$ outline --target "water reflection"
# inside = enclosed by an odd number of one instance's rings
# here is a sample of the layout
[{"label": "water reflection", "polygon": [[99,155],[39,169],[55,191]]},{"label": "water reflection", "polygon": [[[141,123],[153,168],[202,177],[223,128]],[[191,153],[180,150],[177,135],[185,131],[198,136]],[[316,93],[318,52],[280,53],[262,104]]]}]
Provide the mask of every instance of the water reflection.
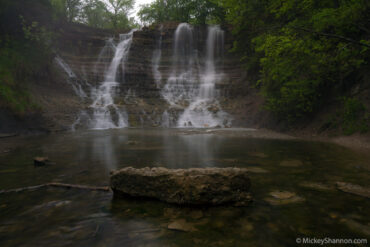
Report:
[{"label": "water reflection", "polygon": [[116,149],[125,142],[127,142],[127,137],[125,136],[108,135],[104,136],[100,136],[95,138],[93,138],[92,143],[91,154],[92,158],[98,160],[102,165],[103,163],[108,171],[113,170],[118,168],[117,163],[118,165],[118,158],[117,154]]},{"label": "water reflection", "polygon": [[[0,156],[0,190],[36,185],[56,180],[65,183],[96,185],[107,185],[109,181],[108,170],[128,166],[164,166],[172,168],[181,168],[211,166],[233,166],[255,168],[251,175],[254,202],[250,207],[240,208],[227,207],[203,208],[178,207],[155,201],[141,200],[113,200],[109,193],[54,189],[41,190],[9,194],[0,194],[0,246],[190,246],[295,246],[296,236],[339,236],[347,238],[365,238],[368,227],[370,202],[364,198],[339,191],[335,187],[337,180],[369,187],[368,157],[363,157],[344,148],[324,143],[243,138],[237,132],[234,137],[197,131],[169,130],[129,130],[92,131],[24,138],[23,143],[19,143],[20,148]],[[305,199],[302,203],[272,206],[266,200],[272,191],[290,191]],[[32,156],[45,155],[57,164],[52,166],[36,167],[32,166]],[[167,227],[173,222],[184,223],[189,232],[173,231]],[[301,161],[299,166],[286,166],[287,161]]]},{"label": "water reflection", "polygon": [[214,161],[215,157],[220,150],[223,142],[223,137],[204,134],[206,135],[193,134],[172,135],[168,132],[166,135],[162,135],[161,140],[161,144],[164,148],[159,152],[158,151],[156,159],[155,166],[164,166],[170,168],[179,168],[202,167],[210,167],[215,165],[213,161]]}]

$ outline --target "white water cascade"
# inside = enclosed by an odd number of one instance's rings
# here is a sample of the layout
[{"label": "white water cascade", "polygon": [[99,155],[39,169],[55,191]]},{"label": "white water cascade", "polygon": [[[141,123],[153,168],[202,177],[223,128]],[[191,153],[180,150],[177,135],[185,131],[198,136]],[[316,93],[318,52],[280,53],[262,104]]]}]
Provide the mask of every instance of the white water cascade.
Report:
[{"label": "white water cascade", "polygon": [[197,128],[212,127],[225,127],[230,125],[230,116],[222,110],[217,99],[216,83],[223,79],[223,73],[218,69],[222,63],[224,48],[224,33],[219,26],[212,26],[208,27],[206,46],[206,53],[204,61],[200,66],[198,54],[198,50],[196,49],[194,40],[193,29],[189,24],[183,23],[178,26],[175,35],[175,39],[173,60],[172,71],[162,91],[163,98],[167,100],[172,107],[186,108],[177,120],[177,127],[193,127]]},{"label": "white water cascade", "polygon": [[152,58],[152,71],[155,82],[158,88],[159,88],[161,83],[162,77],[161,73],[159,70],[159,65],[161,58],[162,52],[161,48],[162,44],[162,37],[163,25],[160,25],[159,30],[159,35],[156,42],[156,47],[153,53]]},{"label": "white water cascade", "polygon": [[59,56],[56,56],[54,60],[56,60],[55,61],[65,73],[67,76],[68,77],[66,81],[72,86],[72,88],[77,96],[81,98],[86,98],[87,96],[81,85],[81,83],[78,83],[77,80],[78,80],[76,75],[72,70],[68,64]]},{"label": "white water cascade", "polygon": [[115,93],[118,88],[119,84],[117,81],[117,76],[119,65],[122,64],[122,68],[123,74],[125,69],[125,63],[128,57],[134,30],[129,33],[120,35],[120,41],[115,48],[114,56],[106,72],[105,71],[104,82],[97,88],[93,89],[91,96],[94,102],[90,106],[93,110],[93,112],[90,125],[92,129],[99,129],[122,128],[127,127],[128,125],[127,115],[125,110],[119,108],[114,102]]},{"label": "white water cascade", "polygon": [[173,107],[183,107],[194,98],[196,90],[196,83],[198,80],[197,65],[198,64],[197,57],[197,53],[194,47],[193,27],[186,23],[180,23],[175,32],[174,53],[173,52],[172,70],[166,84],[162,90],[162,97]]}]

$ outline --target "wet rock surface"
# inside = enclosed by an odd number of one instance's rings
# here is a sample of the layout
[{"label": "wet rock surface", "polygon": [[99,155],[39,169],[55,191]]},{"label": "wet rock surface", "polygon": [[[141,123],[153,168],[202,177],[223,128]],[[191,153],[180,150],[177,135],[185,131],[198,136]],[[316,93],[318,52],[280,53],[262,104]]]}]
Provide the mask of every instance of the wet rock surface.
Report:
[{"label": "wet rock surface", "polygon": [[251,197],[249,192],[251,184],[248,174],[248,170],[243,168],[202,168],[180,169],[154,168],[148,168],[136,169],[131,167],[127,167],[117,171],[112,172],[110,180],[112,189],[116,196],[129,195],[129,196],[153,198],[170,203],[186,205],[211,205],[232,204],[238,206],[244,206],[249,204]]},{"label": "wet rock surface", "polygon": [[341,182],[337,182],[336,184],[338,189],[342,191],[364,197],[370,198],[370,189],[357,185],[349,183]]}]

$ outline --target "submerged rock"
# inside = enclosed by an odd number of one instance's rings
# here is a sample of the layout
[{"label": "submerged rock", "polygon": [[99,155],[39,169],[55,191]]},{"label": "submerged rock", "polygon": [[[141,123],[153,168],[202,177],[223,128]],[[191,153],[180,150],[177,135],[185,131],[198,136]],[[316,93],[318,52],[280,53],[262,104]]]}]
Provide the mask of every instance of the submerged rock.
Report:
[{"label": "submerged rock", "polygon": [[34,165],[37,166],[44,166],[52,163],[50,161],[48,158],[49,157],[35,157],[34,160]]},{"label": "submerged rock", "polygon": [[335,189],[327,185],[321,183],[311,182],[303,182],[299,184],[301,186],[306,188],[315,190],[320,191],[330,191]]},{"label": "submerged rock", "polygon": [[180,169],[152,168],[148,168],[136,169],[131,167],[127,167],[117,171],[112,172],[110,180],[112,190],[114,191],[115,195],[126,195],[138,197],[145,197],[158,199],[169,203],[197,205],[217,205],[231,203],[237,206],[242,206],[246,205],[252,200],[249,191],[251,184],[248,175],[248,170],[243,168],[202,168]]},{"label": "submerged rock", "polygon": [[364,197],[370,198],[370,189],[358,185],[342,182],[337,182],[336,184],[338,189],[342,191]]},{"label": "submerged rock", "polygon": [[272,205],[283,205],[293,203],[297,203],[305,201],[305,199],[301,197],[296,195],[294,192],[284,191],[274,191],[270,193],[270,196],[272,197],[265,198],[265,202],[266,201]]},{"label": "submerged rock", "polygon": [[298,167],[303,166],[303,162],[299,160],[285,160],[281,162],[280,165],[280,166],[289,167]]},{"label": "submerged rock", "polygon": [[192,224],[188,222],[184,219],[180,219],[173,222],[172,222],[168,225],[168,229],[171,230],[182,231],[187,232],[191,232],[196,230],[196,229]]}]

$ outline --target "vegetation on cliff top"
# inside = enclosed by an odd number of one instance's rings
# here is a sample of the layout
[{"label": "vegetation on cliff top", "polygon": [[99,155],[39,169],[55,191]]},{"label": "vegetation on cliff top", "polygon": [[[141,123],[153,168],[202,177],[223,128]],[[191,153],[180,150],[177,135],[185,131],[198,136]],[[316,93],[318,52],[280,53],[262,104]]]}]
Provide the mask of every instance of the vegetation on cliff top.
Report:
[{"label": "vegetation on cliff top", "polygon": [[53,7],[53,11],[55,19],[63,19],[69,22],[76,22],[85,24],[96,28],[119,29],[123,30],[132,28],[138,26],[133,17],[129,18],[129,14],[134,4],[134,0],[109,0],[105,1],[99,0],[50,0]]},{"label": "vegetation on cliff top", "polygon": [[154,23],[154,22],[158,23],[168,21],[185,22],[193,24],[212,24],[223,23],[225,16],[225,12],[223,8],[218,5],[216,1],[204,0],[157,0],[152,3],[143,5],[138,13],[141,21],[146,24]]}]

